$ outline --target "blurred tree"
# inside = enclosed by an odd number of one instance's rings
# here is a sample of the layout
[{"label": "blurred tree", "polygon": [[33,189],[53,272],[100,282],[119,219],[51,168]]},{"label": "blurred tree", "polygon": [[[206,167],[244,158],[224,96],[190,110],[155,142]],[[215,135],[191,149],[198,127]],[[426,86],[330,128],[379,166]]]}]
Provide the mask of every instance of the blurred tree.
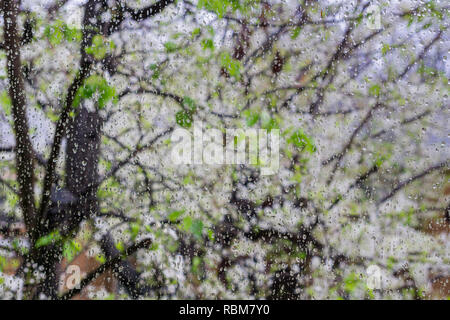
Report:
[{"label": "blurred tree", "polygon": [[[2,0],[3,34],[0,57],[6,66],[0,80],[1,128],[0,155],[0,236],[0,297],[68,299],[81,293],[88,297],[141,298],[259,298],[282,299],[330,298],[418,298],[449,296],[447,287],[435,287],[449,277],[448,250],[448,101],[448,6],[438,1],[327,1],[189,0],[131,1],[56,1],[48,7],[34,1]],[[233,128],[281,129],[280,167],[276,175],[262,176],[260,165],[176,165],[170,160],[171,134],[176,127],[190,128],[197,121],[222,131]],[[80,288],[67,288],[65,268],[94,258],[98,263],[83,267]],[[366,267],[377,264],[384,276],[381,288],[368,288]],[[119,280],[117,287],[105,276],[104,293],[95,279],[108,274]],[[373,4],[382,14],[379,27],[374,22]]]}]

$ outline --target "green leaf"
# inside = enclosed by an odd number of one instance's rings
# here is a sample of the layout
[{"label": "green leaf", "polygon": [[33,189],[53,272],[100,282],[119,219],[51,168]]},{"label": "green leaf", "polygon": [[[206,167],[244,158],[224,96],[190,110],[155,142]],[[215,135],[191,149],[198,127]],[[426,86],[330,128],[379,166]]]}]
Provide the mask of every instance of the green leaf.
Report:
[{"label": "green leaf", "polygon": [[179,210],[171,212],[168,216],[169,221],[173,222],[177,221],[180,216],[186,211],[184,210]]},{"label": "green leaf", "polygon": [[95,256],[95,260],[102,264],[106,262],[106,258],[103,254],[99,254]]},{"label": "green leaf", "polygon": [[123,242],[120,241],[115,244],[117,245],[115,245],[118,250],[123,253],[125,251],[125,247],[123,243]]},{"label": "green leaf", "polygon": [[276,119],[271,117],[265,117],[262,123],[262,128],[269,131],[273,129],[279,129],[279,127],[278,123]]},{"label": "green leaf", "polygon": [[222,53],[220,58],[221,66],[227,70],[229,74],[237,80],[239,80],[241,76],[241,71],[242,67],[241,62],[232,58],[229,53],[225,52],[223,53]]},{"label": "green leaf", "polygon": [[11,100],[7,91],[2,91],[0,94],[0,103],[7,116],[10,116],[11,114]]},{"label": "green leaf", "polygon": [[182,224],[182,228],[186,231],[190,231],[192,224],[192,218],[188,216],[184,218]]},{"label": "green leaf", "polygon": [[288,140],[288,143],[290,143],[294,145],[302,150],[305,150],[312,154],[316,151],[316,147],[311,138],[304,133],[302,129],[299,129],[295,132],[294,132]]},{"label": "green leaf", "polygon": [[193,234],[196,237],[200,239],[202,236],[203,226],[203,222],[199,219],[195,219],[192,223],[190,230]]},{"label": "green leaf", "polygon": [[183,110],[176,113],[176,123],[182,127],[185,128],[190,128],[192,124],[193,120],[192,112],[191,111]]},{"label": "green leaf", "polygon": [[356,274],[355,273],[351,273],[344,281],[344,289],[348,292],[350,293],[354,291],[357,287],[360,282],[360,280]]},{"label": "green leaf", "polygon": [[86,79],[82,87],[80,87],[74,100],[73,105],[75,107],[79,105],[82,99],[88,99],[93,97],[95,93],[99,93],[98,98],[98,106],[101,110],[109,101],[117,102],[117,97],[116,93],[115,88],[111,87],[104,78],[98,75],[93,75]]},{"label": "green leaf", "polygon": [[202,259],[200,257],[196,256],[192,259],[192,270],[194,273],[198,273],[199,269],[199,267],[201,264]]},{"label": "green leaf", "polygon": [[51,233],[40,238],[36,241],[35,246],[37,248],[44,246],[46,246],[52,243],[54,243],[61,240],[62,237],[61,236],[59,232],[60,231],[53,231]]},{"label": "green leaf", "polygon": [[298,37],[301,31],[301,27],[295,27],[292,31],[291,35],[291,39],[294,40]]},{"label": "green leaf", "polygon": [[200,239],[202,237],[203,227],[203,222],[199,219],[192,219],[192,217],[188,216],[183,219],[182,226],[181,228],[185,231],[193,234],[196,238]]},{"label": "green leaf", "polygon": [[[0,257],[0,272],[4,272],[3,271],[7,264],[7,261],[5,257],[1,256]],[[4,282],[0,282],[0,286],[2,283]],[[3,278],[0,278],[1,279],[3,280]]]},{"label": "green leaf", "polygon": [[86,53],[90,54],[90,55],[94,56],[95,59],[100,60],[104,58],[115,46],[113,42],[112,41],[108,41],[101,35],[95,35],[92,40],[92,42],[91,46],[85,49]]},{"label": "green leaf", "polygon": [[210,49],[212,52],[214,49],[214,43],[212,39],[205,39],[201,42],[203,50]]},{"label": "green leaf", "polygon": [[215,239],[213,230],[209,229],[207,230],[208,238],[211,240],[209,241],[214,241],[214,239]]},{"label": "green leaf", "polygon": [[130,232],[132,240],[136,239],[137,236],[140,230],[141,225],[137,223],[131,223],[130,226]]},{"label": "green leaf", "polygon": [[64,38],[69,42],[76,41],[78,42],[81,41],[82,37],[82,31],[79,29],[75,28],[71,28],[66,25],[64,29],[63,30],[64,34]]},{"label": "green leaf", "polygon": [[46,27],[44,31],[44,35],[49,41],[53,46],[60,44],[64,37],[64,34],[63,29],[65,25],[62,21],[58,21],[51,25]]},{"label": "green leaf", "polygon": [[195,28],[192,32],[192,36],[193,38],[201,33],[201,29],[199,28]]},{"label": "green leaf", "polygon": [[194,112],[196,109],[196,104],[194,100],[187,96],[183,97],[183,105],[187,106],[190,110]]},{"label": "green leaf", "polygon": [[72,240],[65,241],[64,245],[63,246],[63,256],[70,262],[74,259],[77,254],[81,252],[82,246],[81,248],[81,244],[76,241],[71,239]]},{"label": "green leaf", "polygon": [[178,47],[177,46],[175,43],[169,41],[164,44],[164,48],[165,47],[167,53],[171,53],[176,51]]},{"label": "green leaf", "polygon": [[380,95],[381,87],[377,84],[374,85],[369,88],[369,94],[373,96],[378,97]]},{"label": "green leaf", "polygon": [[249,110],[246,110],[245,113],[246,118],[246,122],[247,126],[251,127],[252,126],[257,123],[260,117],[260,115],[258,112]]},{"label": "green leaf", "polygon": [[60,20],[58,20],[51,25],[47,26],[44,31],[44,37],[46,37],[53,46],[60,44],[64,40],[70,42],[77,41],[81,41],[82,36],[82,32],[79,28],[69,27],[67,24]]},{"label": "green leaf", "polygon": [[153,72],[152,76],[152,80],[153,78],[154,80],[159,78],[160,76],[160,69],[158,65],[156,64],[152,64],[151,63],[150,68]]},{"label": "green leaf", "polygon": [[228,5],[228,1],[226,0],[200,0],[198,3],[198,7],[213,11],[217,14],[219,18],[223,17],[227,10]]}]

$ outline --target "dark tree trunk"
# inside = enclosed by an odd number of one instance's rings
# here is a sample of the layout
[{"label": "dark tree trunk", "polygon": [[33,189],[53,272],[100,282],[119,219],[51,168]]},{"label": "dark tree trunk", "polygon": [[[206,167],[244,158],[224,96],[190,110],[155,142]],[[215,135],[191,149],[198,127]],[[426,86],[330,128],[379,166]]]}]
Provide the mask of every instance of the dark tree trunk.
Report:
[{"label": "dark tree trunk", "polygon": [[[90,111],[82,104],[76,109],[74,118],[66,120],[77,92],[91,72],[95,60],[85,52],[90,45],[95,34],[100,33],[106,36],[115,31],[124,19],[123,15],[110,24],[102,22],[101,18],[102,14],[109,10],[106,2],[98,0],[88,0],[84,6],[83,33],[80,51],[81,57],[79,71],[68,91],[65,104],[62,111],[63,120],[61,126],[56,128],[55,139],[44,182],[44,189],[52,192],[44,192],[41,205],[38,236],[45,235],[52,231],[57,230],[64,236],[74,236],[78,231],[82,221],[89,219],[97,214],[99,209],[99,202],[97,197],[98,165],[100,154],[101,130],[103,121],[97,110]],[[62,258],[63,244],[59,242],[37,249],[32,260],[44,267],[45,278],[34,293],[34,297],[38,297],[42,293],[53,299],[58,297],[60,266]],[[147,293],[152,289],[138,284],[140,275],[127,260],[113,266],[113,270],[117,275],[120,282],[134,298]],[[65,168],[65,178],[63,192],[58,195],[57,188],[53,186],[53,182],[56,160],[59,154],[59,148],[63,136],[67,137]],[[140,10],[127,9],[134,20],[139,21],[157,14],[174,1],[172,0],[164,0]],[[107,259],[117,259],[118,253],[111,237],[107,234],[102,241],[102,247]],[[65,197],[64,205],[60,205],[61,197]],[[124,7],[118,6],[120,10],[125,11]],[[104,67],[112,72],[111,68]]]},{"label": "dark tree trunk", "polygon": [[19,193],[20,203],[28,233],[33,243],[35,230],[34,189],[33,191],[34,174],[33,151],[29,135],[29,128],[26,115],[26,97],[25,93],[20,50],[21,40],[18,30],[17,17],[19,10],[19,2],[16,0],[2,1],[2,5],[4,22],[4,47],[6,48],[7,64],[7,72],[9,84],[9,97],[11,98],[16,146],[15,154],[16,156],[17,180],[19,185]]},{"label": "dark tree trunk", "polygon": [[[61,132],[57,129],[56,138],[61,139],[64,132],[67,137],[66,172],[65,190],[71,193],[75,200],[71,204],[55,209],[58,205],[49,200],[49,206],[45,205],[47,201],[44,196],[41,206],[45,206],[42,210],[43,217],[39,232],[42,235],[57,229],[64,235],[70,235],[76,233],[82,220],[96,211],[98,207],[98,202],[96,196],[96,190],[82,194],[91,183],[95,183],[98,177],[97,168],[101,121],[97,112],[88,112],[84,107],[80,106],[74,119],[68,121],[70,125]],[[80,50],[81,58],[79,72],[69,89],[66,104],[61,114],[65,115],[72,107],[72,103],[78,89],[89,75],[93,61],[86,53],[85,49],[91,44],[92,38],[100,23],[99,17],[101,8],[99,0],[89,0],[85,5],[85,9],[83,21],[83,37]],[[38,298],[41,293],[52,299],[58,298],[60,264],[62,259],[63,245],[59,242],[38,249],[34,259],[39,265],[44,267],[45,280],[38,286],[34,296]],[[55,200],[55,189],[50,185],[52,196]],[[52,176],[49,180],[51,185]]]},{"label": "dark tree trunk", "polygon": [[84,107],[80,107],[77,111],[74,119],[68,131],[67,138],[66,161],[66,188],[74,195],[77,200],[76,205],[72,206],[69,222],[67,225],[69,231],[75,229],[80,223],[84,219],[96,214],[98,210],[98,201],[96,192],[96,188],[91,188],[98,182],[98,168],[99,154],[102,120],[97,111],[90,112]]}]

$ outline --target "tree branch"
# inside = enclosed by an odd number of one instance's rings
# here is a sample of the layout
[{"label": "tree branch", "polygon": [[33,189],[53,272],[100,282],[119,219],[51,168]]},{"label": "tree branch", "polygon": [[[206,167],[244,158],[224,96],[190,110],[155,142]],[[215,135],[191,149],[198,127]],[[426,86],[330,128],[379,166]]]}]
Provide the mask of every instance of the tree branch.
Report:
[{"label": "tree branch", "polygon": [[342,160],[351,147],[355,138],[369,120],[372,118],[374,111],[383,106],[378,101],[369,111],[359,125],[353,132],[349,140],[343,148],[342,151],[333,155],[328,159],[322,162],[324,166],[328,164],[335,159],[337,159],[335,164],[327,181],[327,186],[331,183],[338,168]]},{"label": "tree branch", "polygon": [[73,107],[72,105],[79,88],[81,87],[85,79],[90,75],[93,63],[92,59],[85,53],[85,48],[89,46],[93,36],[93,32],[97,21],[95,18],[97,13],[96,9],[96,2],[91,0],[85,6],[85,11],[83,19],[83,36],[81,48],[81,57],[80,66],[77,74],[73,81],[69,87],[64,103],[63,109],[57,123],[50,155],[47,165],[43,186],[38,217],[38,224],[44,223],[43,219],[48,208],[50,200],[51,189],[54,179],[57,162],[60,152],[62,140],[65,135],[70,113]]},{"label": "tree branch", "polygon": [[51,152],[47,165],[43,188],[39,213],[39,217],[43,217],[48,207],[50,198],[50,192],[54,179],[57,162],[59,156],[62,140],[65,134],[66,128],[68,123],[68,119],[76,93],[81,86],[83,82],[88,76],[91,70],[92,63],[86,62],[81,66],[79,71],[73,82],[69,88],[65,101],[65,105],[56,126]]},{"label": "tree branch", "polygon": [[15,194],[18,194],[16,190],[6,181],[4,180],[0,177],[0,183],[6,186],[9,190]]},{"label": "tree branch", "polygon": [[442,34],[443,30],[439,31],[431,41],[426,45],[418,56],[406,66],[402,73],[398,76],[398,79],[404,78],[414,65],[423,58],[428,51],[434,43],[438,41],[441,38]]},{"label": "tree branch", "polygon": [[379,137],[390,131],[392,131],[396,128],[400,126],[406,125],[421,119],[427,116],[432,113],[431,110],[427,110],[427,111],[406,119],[400,122],[400,124],[392,127],[388,129],[383,129],[371,135],[370,138],[374,139]]},{"label": "tree branch", "polygon": [[[122,260],[112,266],[112,270],[118,279],[120,283],[135,300],[141,296],[148,295],[151,291],[153,289],[149,286],[144,285],[140,285],[140,278],[141,274],[137,271],[129,261]],[[105,255],[108,260],[120,257],[120,252],[116,247],[113,239],[109,233],[108,233],[103,236],[101,243],[102,249]]]},{"label": "tree branch", "polygon": [[112,176],[120,169],[127,164],[141,152],[148,149],[158,140],[162,137],[172,132],[175,129],[172,127],[170,127],[156,136],[151,140],[149,142],[142,146],[137,146],[135,150],[128,155],[127,158],[121,161],[115,166],[102,178],[100,180],[98,184],[95,184],[98,186],[104,181],[108,178]]},{"label": "tree branch", "polygon": [[400,190],[416,180],[421,178],[425,176],[434,171],[439,170],[445,167],[448,167],[449,163],[449,159],[445,161],[440,163],[436,165],[432,166],[420,173],[407,179],[407,180],[401,182],[389,193],[378,202],[378,206],[379,205],[385,202],[394,196]]},{"label": "tree branch", "polygon": [[17,17],[19,10],[19,4],[17,0],[10,1],[2,1],[4,24],[4,44],[6,48],[7,62],[7,71],[9,83],[9,95],[11,99],[14,124],[14,129],[16,144],[16,157],[17,177],[19,188],[20,202],[24,217],[26,227],[28,232],[32,232],[35,218],[34,215],[35,210],[34,201],[34,166],[32,146],[29,136],[29,129],[26,116],[26,104],[24,84],[21,62],[20,49],[20,45],[21,41],[18,32]]},{"label": "tree branch", "polygon": [[15,146],[1,146],[0,148],[0,152],[15,152]]},{"label": "tree branch", "polygon": [[125,6],[125,11],[131,14],[132,19],[136,21],[141,21],[151,17],[163,11],[164,8],[173,3],[174,3],[174,0],[161,0],[156,3],[144,8],[140,9],[134,9],[127,6]]},{"label": "tree branch", "polygon": [[152,243],[152,239],[145,239],[137,243],[133,244],[125,250],[124,254],[115,257],[109,260],[95,270],[88,274],[79,284],[79,288],[75,288],[70,290],[57,299],[60,300],[66,300],[70,299],[75,295],[80,293],[90,282],[94,280],[104,272],[109,269],[114,267],[118,264],[125,258],[135,253],[140,249],[149,248]]}]

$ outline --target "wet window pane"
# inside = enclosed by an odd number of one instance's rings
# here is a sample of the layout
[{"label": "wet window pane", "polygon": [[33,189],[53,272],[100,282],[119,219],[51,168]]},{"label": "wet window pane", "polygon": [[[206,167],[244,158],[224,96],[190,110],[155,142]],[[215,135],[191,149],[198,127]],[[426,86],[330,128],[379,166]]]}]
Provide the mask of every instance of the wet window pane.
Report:
[{"label": "wet window pane", "polygon": [[0,299],[445,299],[449,297],[449,202],[450,198],[449,167],[449,5],[444,1],[180,0],[106,1],[92,0],[1,1],[0,37]]}]

